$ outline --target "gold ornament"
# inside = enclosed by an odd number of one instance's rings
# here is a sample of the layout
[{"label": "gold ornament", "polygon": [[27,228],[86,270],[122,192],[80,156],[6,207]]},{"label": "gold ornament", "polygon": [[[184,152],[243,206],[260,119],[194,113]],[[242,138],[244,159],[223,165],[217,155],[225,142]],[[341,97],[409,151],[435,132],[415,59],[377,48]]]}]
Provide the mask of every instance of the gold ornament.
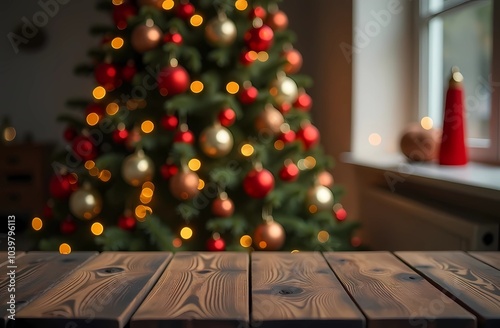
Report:
[{"label": "gold ornament", "polygon": [[198,175],[194,172],[188,170],[184,170],[179,172],[173,176],[170,180],[170,190],[173,196],[180,200],[186,200],[191,199],[198,195],[199,191],[198,189],[199,183],[199,179]]},{"label": "gold ornament", "polygon": [[235,24],[229,19],[224,15],[219,17],[216,17],[209,21],[205,29],[205,35],[208,41],[212,44],[218,46],[227,46],[232,44],[236,38],[237,34],[237,30]]},{"label": "gold ornament", "polygon": [[272,82],[270,90],[270,94],[274,97],[276,104],[280,105],[287,104],[293,104],[298,96],[298,89],[296,83],[290,78],[286,76],[281,76]]},{"label": "gold ornament", "polygon": [[154,175],[154,165],[151,159],[147,156],[146,156],[142,150],[140,150],[133,154],[132,154],[125,158],[122,165],[122,175],[125,181],[129,184],[133,186],[141,186],[144,182],[151,181]]},{"label": "gold ornament", "polygon": [[266,132],[270,132],[274,135],[281,133],[281,127],[284,122],[284,118],[280,111],[275,108],[271,105],[267,105],[263,111],[259,115],[256,120],[256,126],[259,131]]},{"label": "gold ornament", "polygon": [[137,52],[142,53],[154,49],[160,42],[162,38],[162,32],[159,27],[158,27],[148,20],[146,23],[138,26],[133,30],[131,37],[131,42],[132,46]]},{"label": "gold ornament", "polygon": [[222,157],[226,155],[232,150],[233,146],[233,137],[229,130],[219,124],[216,124],[203,130],[200,136],[200,146],[203,152],[208,156],[214,158],[218,158]]},{"label": "gold ornament", "polygon": [[281,249],[285,242],[286,233],[282,225],[274,221],[269,221],[258,226],[255,231],[253,239],[256,249],[262,250],[275,251]]},{"label": "gold ornament", "polygon": [[89,220],[97,216],[101,212],[102,208],[102,200],[100,194],[96,190],[92,188],[88,185],[84,185],[81,189],[77,190],[71,194],[69,201],[69,206],[70,210],[75,217],[82,219]]},{"label": "gold ornament", "polygon": [[334,198],[333,194],[330,189],[321,185],[317,185],[310,188],[307,193],[307,205],[310,212],[314,213],[318,211],[331,211],[334,204]]}]

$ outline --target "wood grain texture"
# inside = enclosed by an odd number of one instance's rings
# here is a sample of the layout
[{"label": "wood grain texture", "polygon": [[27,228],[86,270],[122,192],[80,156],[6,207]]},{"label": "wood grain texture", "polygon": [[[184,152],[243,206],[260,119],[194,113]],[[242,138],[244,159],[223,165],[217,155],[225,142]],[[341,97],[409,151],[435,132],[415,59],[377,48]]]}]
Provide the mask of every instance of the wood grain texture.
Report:
[{"label": "wood grain texture", "polygon": [[459,303],[476,314],[481,327],[486,328],[496,328],[500,327],[500,271],[462,252],[396,252],[395,254],[427,278],[436,286],[445,291]]},{"label": "wood grain texture", "polygon": [[172,255],[171,253],[161,252],[104,252],[83,266],[30,305],[18,313],[16,323],[24,327],[43,327],[52,328],[65,327],[120,328],[125,326],[133,313],[143,300],[165,268]]},{"label": "wood grain texture", "polygon": [[321,254],[309,252],[291,253],[268,252],[262,253],[253,252],[251,257],[252,297],[252,322],[254,326],[263,327],[334,327],[338,328],[351,327],[365,327],[364,317],[349,297]]},{"label": "wood grain texture", "polygon": [[340,280],[367,318],[368,327],[375,328],[437,327],[442,328],[476,328],[476,321],[474,316],[462,308],[391,254],[387,252],[327,252],[324,256]]},{"label": "wood grain texture", "polygon": [[248,270],[249,263],[248,254],[227,252],[220,253],[188,252],[181,252],[176,254],[156,285],[132,318],[131,323],[131,328],[166,327],[221,327],[244,327],[248,325],[249,319]]},{"label": "wood grain texture", "polygon": [[[0,310],[2,314],[0,320],[0,327],[5,327],[9,315],[7,302],[10,298],[10,294],[15,294],[16,308],[17,313],[30,302],[37,298],[46,290],[50,288],[97,254],[92,252],[77,252],[67,255],[63,255],[53,252],[32,252],[20,257],[16,256],[16,260],[14,266],[8,264],[0,267]],[[15,269],[15,292],[11,292],[8,287],[11,283],[10,277],[6,274]]]},{"label": "wood grain texture", "polygon": [[[6,265],[8,260],[8,252],[4,251],[3,251],[1,252],[0,253],[0,266]],[[15,256],[16,260],[20,258],[21,257],[26,254],[25,252],[21,251],[17,251]]]},{"label": "wood grain texture", "polygon": [[469,254],[470,255],[478,259],[483,262],[488,264],[493,267],[499,270],[500,270],[500,251],[492,252],[494,251],[485,251],[481,252],[477,251],[478,252],[468,252]]}]

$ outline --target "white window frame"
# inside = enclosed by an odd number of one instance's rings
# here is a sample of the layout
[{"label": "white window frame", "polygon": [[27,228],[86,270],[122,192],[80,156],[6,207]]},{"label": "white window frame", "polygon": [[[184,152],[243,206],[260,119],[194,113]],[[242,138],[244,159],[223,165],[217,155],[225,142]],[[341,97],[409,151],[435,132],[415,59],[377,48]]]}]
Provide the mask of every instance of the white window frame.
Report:
[{"label": "white window frame", "polygon": [[[440,28],[436,25],[430,26],[431,19],[441,14],[483,1],[484,0],[450,0],[440,8],[433,8],[429,11],[429,5],[432,0],[423,0],[419,1],[420,7],[417,11],[418,34],[419,46],[419,84],[418,111],[419,117],[429,116],[438,122],[442,122],[442,112],[437,113],[435,109],[431,107],[431,97],[439,99],[443,99],[442,89],[435,86],[441,84],[436,81],[442,81],[441,71],[443,71],[438,60],[432,60],[429,49],[432,43],[442,43],[442,40],[437,40],[430,31],[431,28]],[[490,87],[492,91],[491,96],[490,123],[490,140],[468,138],[468,144],[469,154],[470,160],[491,163],[500,164],[500,47],[500,1],[493,1],[493,39]],[[430,76],[431,72],[431,65],[432,67],[433,76]]]}]

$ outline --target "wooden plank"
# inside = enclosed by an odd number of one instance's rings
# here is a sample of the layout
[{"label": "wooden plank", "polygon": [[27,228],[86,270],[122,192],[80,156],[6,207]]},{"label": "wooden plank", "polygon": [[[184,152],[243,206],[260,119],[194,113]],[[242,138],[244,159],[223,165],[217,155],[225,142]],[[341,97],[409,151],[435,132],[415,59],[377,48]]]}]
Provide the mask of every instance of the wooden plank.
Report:
[{"label": "wooden plank", "polygon": [[247,327],[249,320],[248,269],[249,264],[248,255],[244,253],[225,252],[221,253],[193,252],[181,252],[176,254],[154,288],[132,318],[131,323],[131,328],[166,327]]},{"label": "wooden plank", "polygon": [[[6,265],[8,261],[8,253],[7,251],[3,251],[1,252],[0,253],[0,266]],[[15,254],[15,258],[16,260],[26,254],[22,251],[16,251]]]},{"label": "wooden plank", "polygon": [[466,311],[395,257],[388,252],[327,252],[324,256],[351,296],[366,316],[369,328],[384,328],[393,327],[404,328],[409,327],[470,328],[476,327],[476,320],[474,316]]},{"label": "wooden plank", "polygon": [[474,252],[468,252],[469,254],[470,255],[478,259],[483,262],[488,264],[493,267],[499,270],[500,270],[500,253],[499,251],[495,252],[491,251],[484,251],[478,252],[480,251],[476,251]]},{"label": "wooden plank", "polygon": [[[50,288],[97,254],[93,252],[77,252],[67,255],[63,255],[53,252],[32,252],[20,257],[16,256],[16,260],[13,266],[11,263],[0,267],[0,310],[2,314],[0,320],[0,327],[5,327],[8,320],[8,316],[12,314],[10,311],[11,305],[6,302],[10,300],[11,295],[15,295],[15,310],[17,313],[30,302],[37,298],[46,290]],[[15,286],[9,286],[12,282],[10,276],[15,277],[14,282]],[[12,271],[10,270],[15,270],[15,274],[6,275]],[[9,288],[15,287],[15,291]]]},{"label": "wooden plank", "polygon": [[252,279],[252,322],[254,326],[263,327],[334,327],[339,328],[350,327],[365,327],[365,319],[328,266],[321,253],[305,252],[296,253],[260,252],[254,252],[251,257],[252,261],[251,275]]},{"label": "wooden plank", "polygon": [[462,252],[396,252],[396,255],[426,277],[435,285],[446,292],[459,303],[477,315],[481,327],[488,328],[496,328],[500,327],[500,271]]},{"label": "wooden plank", "polygon": [[24,327],[45,327],[49,328],[68,327],[117,328],[124,327],[130,318],[157,280],[171,258],[173,254],[164,252],[104,252],[72,274],[54,288],[46,293],[20,312],[17,317],[16,323]]}]

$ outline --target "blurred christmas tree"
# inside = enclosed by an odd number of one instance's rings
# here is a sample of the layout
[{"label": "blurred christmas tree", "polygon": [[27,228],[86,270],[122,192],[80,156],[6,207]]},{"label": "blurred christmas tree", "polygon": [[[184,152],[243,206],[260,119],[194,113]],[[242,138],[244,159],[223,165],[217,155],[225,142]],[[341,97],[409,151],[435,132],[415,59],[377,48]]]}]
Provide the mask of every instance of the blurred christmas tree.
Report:
[{"label": "blurred christmas tree", "polygon": [[114,25],[93,27],[91,32],[102,37],[101,43],[89,53],[93,62],[76,67],[76,74],[93,75],[97,83],[91,100],[72,100],[67,103],[77,111],[59,118],[68,125],[64,135],[69,147],[58,156],[50,186],[51,197],[43,218],[32,222],[42,249],[63,251],[91,249],[112,250],[186,249],[233,250],[253,247],[258,250],[311,250],[350,249],[355,222],[343,222],[347,213],[337,201],[341,190],[327,171],[333,164],[319,146],[319,132],[310,120],[311,97],[303,90],[311,84],[310,78],[298,74],[303,58],[292,45],[295,36],[287,29],[287,15],[278,9],[277,0],[201,0],[197,1],[147,0],[109,0],[98,3],[99,9],[111,11]]}]

